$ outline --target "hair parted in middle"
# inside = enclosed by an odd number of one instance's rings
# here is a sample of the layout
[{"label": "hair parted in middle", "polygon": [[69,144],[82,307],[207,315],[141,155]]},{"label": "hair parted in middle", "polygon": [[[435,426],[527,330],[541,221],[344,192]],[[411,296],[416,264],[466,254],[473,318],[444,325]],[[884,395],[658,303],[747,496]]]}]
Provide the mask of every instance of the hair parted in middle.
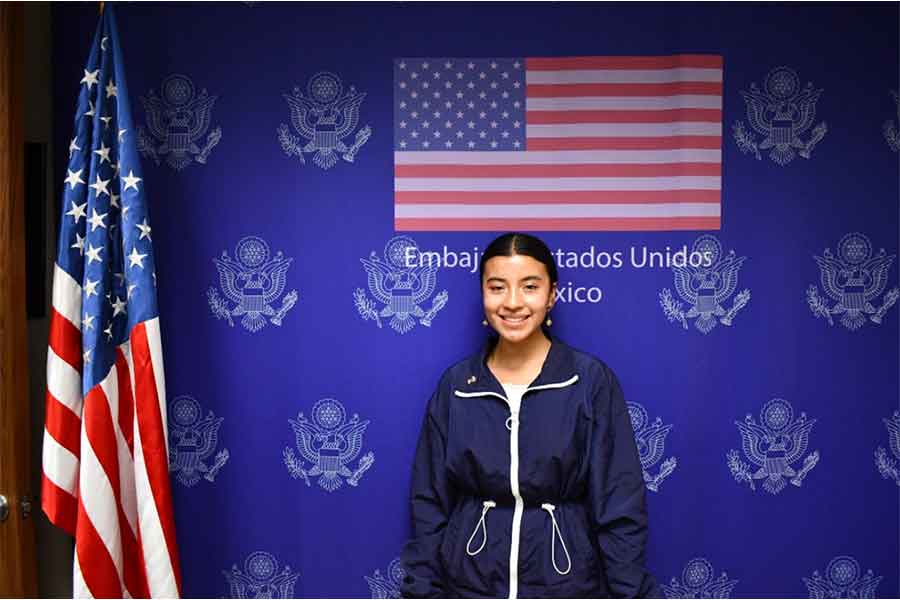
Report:
[{"label": "hair parted in middle", "polygon": [[552,253],[547,245],[537,237],[525,233],[510,232],[497,237],[488,245],[480,259],[479,270],[481,280],[484,280],[485,263],[493,257],[521,255],[528,256],[542,263],[546,268],[551,285],[558,283],[558,273],[556,263]]}]

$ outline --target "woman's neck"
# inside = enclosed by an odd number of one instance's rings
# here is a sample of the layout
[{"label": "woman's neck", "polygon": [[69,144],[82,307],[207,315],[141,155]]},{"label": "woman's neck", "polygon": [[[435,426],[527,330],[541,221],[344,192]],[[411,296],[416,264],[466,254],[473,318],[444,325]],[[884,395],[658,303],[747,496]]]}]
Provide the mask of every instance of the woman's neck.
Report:
[{"label": "woman's neck", "polygon": [[540,330],[527,339],[515,344],[507,342],[501,337],[491,354],[488,365],[501,382],[508,383],[529,383],[537,377],[551,346],[551,341]]}]

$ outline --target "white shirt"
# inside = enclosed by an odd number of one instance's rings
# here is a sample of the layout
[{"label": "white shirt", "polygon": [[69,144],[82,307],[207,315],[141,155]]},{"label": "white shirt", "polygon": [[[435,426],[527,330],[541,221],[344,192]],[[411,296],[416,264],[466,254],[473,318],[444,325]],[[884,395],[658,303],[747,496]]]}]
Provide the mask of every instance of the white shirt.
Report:
[{"label": "white shirt", "polygon": [[527,384],[521,384],[501,383],[509,403],[510,408],[512,415],[517,415],[520,409],[522,397],[528,386]]}]

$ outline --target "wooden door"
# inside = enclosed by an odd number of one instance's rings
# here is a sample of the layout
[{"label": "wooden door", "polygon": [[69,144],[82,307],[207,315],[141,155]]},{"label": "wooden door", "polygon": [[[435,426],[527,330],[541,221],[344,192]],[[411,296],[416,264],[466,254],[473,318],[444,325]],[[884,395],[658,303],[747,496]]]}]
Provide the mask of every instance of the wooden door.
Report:
[{"label": "wooden door", "polygon": [[0,597],[37,597],[34,524],[35,501],[31,500],[31,515],[26,516],[23,502],[34,496],[30,487],[30,412],[28,388],[27,333],[25,293],[24,184],[24,117],[23,108],[24,86],[24,4],[3,1],[0,5],[0,495],[5,497],[9,510],[8,516],[0,524]]}]

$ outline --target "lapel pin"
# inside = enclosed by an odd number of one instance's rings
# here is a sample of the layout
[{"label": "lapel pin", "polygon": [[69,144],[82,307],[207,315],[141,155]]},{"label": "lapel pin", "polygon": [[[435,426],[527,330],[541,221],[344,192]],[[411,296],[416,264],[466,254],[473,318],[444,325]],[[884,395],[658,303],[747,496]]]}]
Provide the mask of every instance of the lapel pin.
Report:
[{"label": "lapel pin", "polygon": [[474,383],[477,379],[475,376],[470,376],[467,381],[468,384],[470,385]]}]

